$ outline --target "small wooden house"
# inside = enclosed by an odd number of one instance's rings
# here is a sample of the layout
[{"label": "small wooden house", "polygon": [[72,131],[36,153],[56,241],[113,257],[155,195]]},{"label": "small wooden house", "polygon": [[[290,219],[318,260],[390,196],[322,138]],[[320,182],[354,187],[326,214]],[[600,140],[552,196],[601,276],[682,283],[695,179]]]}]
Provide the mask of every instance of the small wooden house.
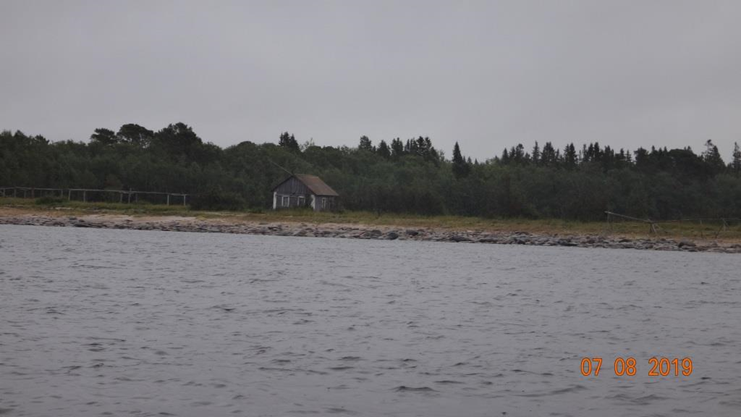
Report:
[{"label": "small wooden house", "polygon": [[301,174],[295,174],[290,176],[273,188],[273,209],[310,207],[315,211],[332,211],[337,209],[339,196],[334,190],[325,183],[317,176]]}]

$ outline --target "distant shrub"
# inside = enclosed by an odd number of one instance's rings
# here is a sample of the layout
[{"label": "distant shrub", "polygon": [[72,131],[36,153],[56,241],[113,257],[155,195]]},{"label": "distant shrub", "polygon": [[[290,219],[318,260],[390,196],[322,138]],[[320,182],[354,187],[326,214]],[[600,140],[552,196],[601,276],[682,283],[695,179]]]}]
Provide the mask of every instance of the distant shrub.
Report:
[{"label": "distant shrub", "polygon": [[45,197],[41,197],[36,199],[35,202],[36,205],[57,205],[66,203],[67,201],[66,199],[59,197],[55,197],[47,196]]},{"label": "distant shrub", "polygon": [[191,209],[196,210],[230,211],[239,211],[244,209],[246,205],[244,198],[240,195],[235,193],[212,190],[204,194],[201,194],[193,197],[190,204]]}]

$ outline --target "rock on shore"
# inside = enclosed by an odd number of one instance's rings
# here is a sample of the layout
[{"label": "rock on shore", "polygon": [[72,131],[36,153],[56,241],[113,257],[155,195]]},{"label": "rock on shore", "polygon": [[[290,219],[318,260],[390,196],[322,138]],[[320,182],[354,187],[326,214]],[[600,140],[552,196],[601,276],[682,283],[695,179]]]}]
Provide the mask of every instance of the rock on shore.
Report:
[{"label": "rock on shore", "polygon": [[472,243],[547,246],[583,247],[695,252],[741,253],[741,244],[720,244],[714,241],[695,242],[686,240],[679,241],[660,238],[648,239],[595,235],[539,235],[526,232],[493,232],[473,230],[468,231],[425,228],[423,229],[382,226],[369,226],[350,224],[314,224],[286,222],[269,223],[259,222],[230,222],[222,219],[212,220],[202,220],[186,217],[149,217],[141,218],[119,215],[92,215],[77,217],[24,214],[0,216],[0,224],[63,227],[172,231],[179,232],[220,233],[307,237],[326,237],[356,239],[434,241],[468,244]]}]

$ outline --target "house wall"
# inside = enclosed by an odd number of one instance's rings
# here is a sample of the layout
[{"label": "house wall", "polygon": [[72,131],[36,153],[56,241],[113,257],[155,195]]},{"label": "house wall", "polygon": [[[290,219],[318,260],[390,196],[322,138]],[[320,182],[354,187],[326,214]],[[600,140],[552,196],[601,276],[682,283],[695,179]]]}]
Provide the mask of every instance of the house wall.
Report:
[{"label": "house wall", "polygon": [[311,193],[309,189],[301,182],[296,179],[295,177],[291,177],[286,181],[278,186],[274,191],[279,194],[286,195],[310,195]]},{"label": "house wall", "polygon": [[[274,203],[273,208],[275,209],[299,207],[299,196],[304,196],[303,206],[307,206],[310,201],[311,192],[306,186],[295,178],[292,177],[277,187],[274,191]],[[289,205],[288,207],[284,206],[284,197],[288,197]]]},{"label": "house wall", "polygon": [[[292,208],[299,207],[298,202],[298,197],[303,195],[304,199],[302,207],[310,207],[315,211],[332,211],[337,209],[338,201],[336,197],[330,196],[316,196],[301,182],[297,179],[292,177],[274,189],[273,196],[273,209]],[[284,206],[284,197],[288,197],[289,204],[288,207]],[[325,199],[326,203],[322,207],[322,199]]]},{"label": "house wall", "polygon": [[[332,196],[315,196],[315,200],[313,205],[314,211],[333,211],[337,209],[337,201],[336,197]],[[324,199],[324,203],[322,202]]]}]

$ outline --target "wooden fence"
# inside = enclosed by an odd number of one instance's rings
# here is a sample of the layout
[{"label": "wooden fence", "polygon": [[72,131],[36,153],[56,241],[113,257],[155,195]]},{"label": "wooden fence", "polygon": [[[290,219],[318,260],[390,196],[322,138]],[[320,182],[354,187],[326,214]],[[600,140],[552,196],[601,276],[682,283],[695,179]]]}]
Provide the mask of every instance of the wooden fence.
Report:
[{"label": "wooden fence", "polygon": [[705,237],[701,228],[707,224],[718,224],[719,227],[714,236],[717,239],[722,232],[726,231],[730,223],[738,223],[741,219],[739,218],[688,218],[665,220],[659,221],[648,219],[643,219],[616,213],[609,211],[604,211],[607,216],[607,221],[611,231],[614,219],[622,219],[630,221],[644,223],[649,226],[649,234],[654,234],[658,235],[661,230],[660,223],[669,224],[698,223],[701,227],[700,231],[701,237]]},{"label": "wooden fence", "polygon": [[24,187],[0,187],[0,197],[29,198],[51,197],[64,198],[70,201],[76,200],[85,202],[90,201],[102,201],[124,203],[135,203],[141,200],[143,201],[163,203],[168,205],[173,204],[181,204],[186,206],[190,194],[145,191],[131,190],[113,190],[93,189],[71,188],[46,188]]}]

